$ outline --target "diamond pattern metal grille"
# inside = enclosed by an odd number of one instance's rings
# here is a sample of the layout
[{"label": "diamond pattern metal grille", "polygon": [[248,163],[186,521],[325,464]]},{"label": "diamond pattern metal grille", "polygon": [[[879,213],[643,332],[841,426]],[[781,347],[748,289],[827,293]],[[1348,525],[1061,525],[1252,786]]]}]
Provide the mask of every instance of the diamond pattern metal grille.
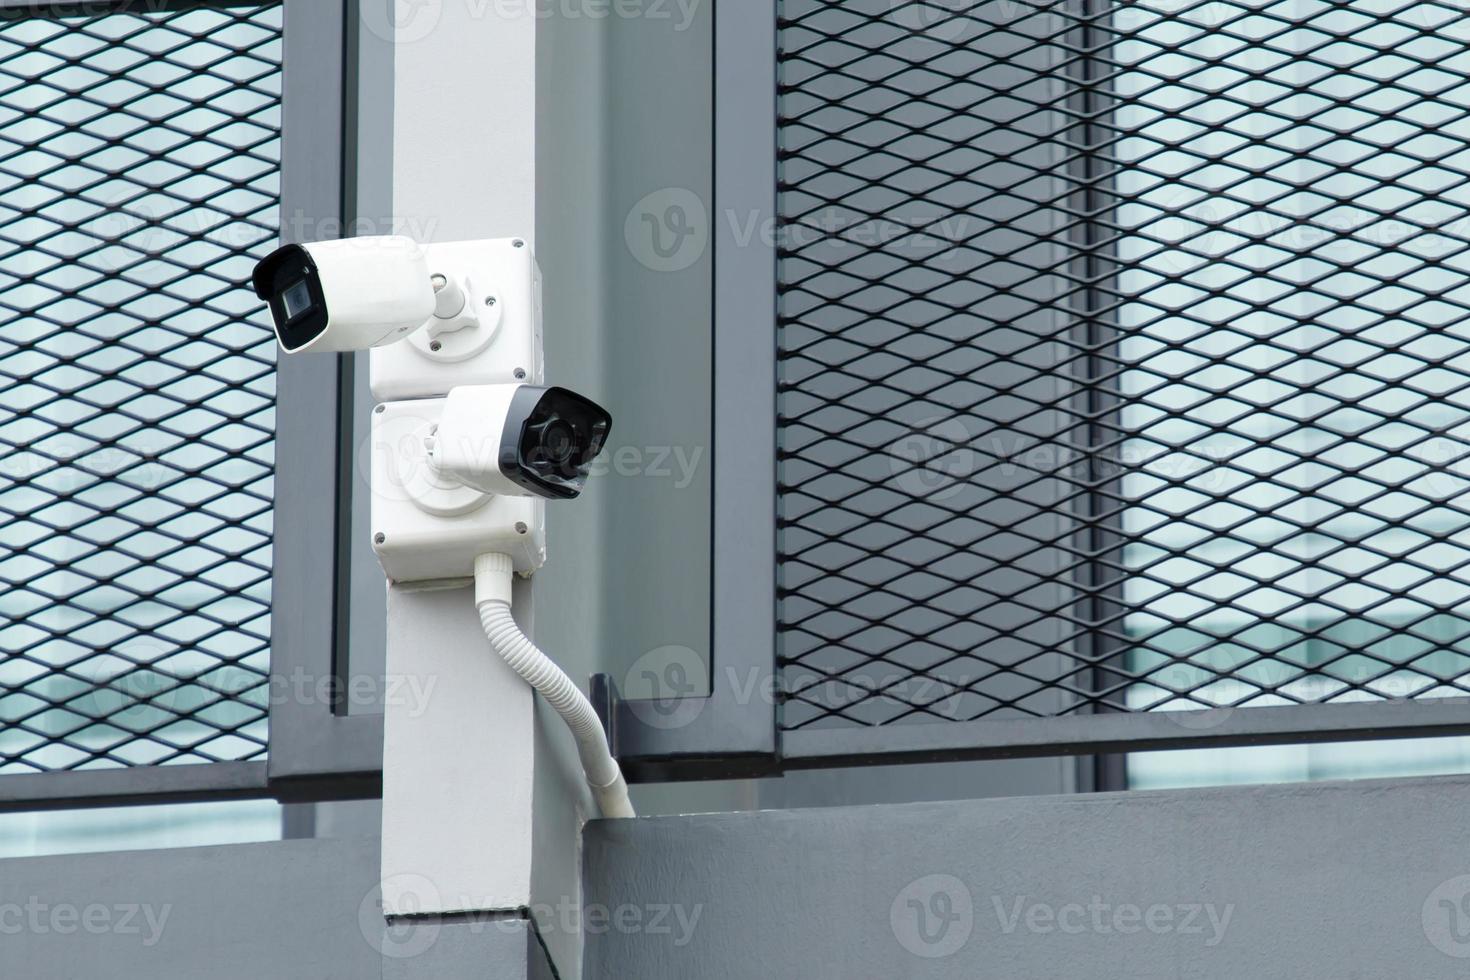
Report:
[{"label": "diamond pattern metal grille", "polygon": [[278,235],[282,9],[268,3],[170,12],[137,5],[68,17],[13,11],[0,21],[0,575],[0,774],[252,759],[264,755],[269,647],[275,356],[271,330],[243,282]]},{"label": "diamond pattern metal grille", "polygon": [[1233,0],[1062,1],[785,0],[780,18],[779,612],[785,729],[1101,712],[1242,707],[1470,695],[1470,141],[1470,24],[1456,5],[1386,0],[1252,2]]}]

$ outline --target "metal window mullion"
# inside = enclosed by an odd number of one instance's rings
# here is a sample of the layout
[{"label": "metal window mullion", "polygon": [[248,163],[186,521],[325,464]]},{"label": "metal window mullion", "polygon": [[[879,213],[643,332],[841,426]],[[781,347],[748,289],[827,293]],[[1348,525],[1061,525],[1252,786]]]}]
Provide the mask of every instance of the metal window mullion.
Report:
[{"label": "metal window mullion", "polygon": [[[277,416],[289,422],[278,431],[276,549],[274,588],[269,770],[273,791],[282,798],[323,798],[378,794],[381,783],[383,718],[377,714],[346,715],[344,672],[348,591],[345,583],[351,489],[350,446],[351,366],[340,355],[305,355],[281,359]],[[346,26],[345,0],[285,0],[286,40],[283,103],[282,238],[311,240],[343,228],[345,143],[349,132],[344,105]]]},{"label": "metal window mullion", "polygon": [[[1074,320],[1070,331],[1084,355],[1075,359],[1074,378],[1078,389],[1064,413],[1062,439],[1078,443],[1079,464],[1071,470],[1083,486],[1070,503],[1071,519],[1077,521],[1078,550],[1084,557],[1073,572],[1077,612],[1072,637],[1078,657],[1088,665],[1079,671],[1079,686],[1086,691],[1075,710],[1090,715],[1109,710],[1105,693],[1109,686],[1106,664],[1123,647],[1119,639],[1098,626],[1114,620],[1121,612],[1121,582],[1108,586],[1110,575],[1107,554],[1121,545],[1121,522],[1116,509],[1109,517],[1109,483],[1116,498],[1119,480],[1104,445],[1117,426],[1120,397],[1106,387],[1112,359],[1100,353],[1112,337],[1116,356],[1117,325],[1104,319],[1108,316],[1107,291],[1100,285],[1110,272],[1100,253],[1112,237],[1103,213],[1108,199],[1098,186],[1111,175],[1104,148],[1106,128],[1098,123],[1110,100],[1099,90],[1106,78],[1107,67],[1097,51],[1108,42],[1106,28],[1097,23],[1110,12],[1106,0],[1073,0],[1059,15],[1077,20],[1069,31],[1076,40],[1070,49],[1080,53],[1063,76],[1070,88],[1064,103],[1069,107],[1064,150],[1070,158],[1064,179],[1071,188],[1069,215],[1081,215],[1069,232],[1073,253],[1067,260],[1074,270],[1072,280],[1082,285],[1073,295]],[[1112,781],[1100,772],[1084,776],[1083,783],[1104,784]],[[1079,426],[1067,417],[1079,412],[1084,416]],[[1115,424],[1103,423],[1111,415]]]},{"label": "metal window mullion", "polygon": [[[676,704],[622,700],[607,675],[594,677],[594,698],[604,705],[615,750],[630,781],[765,775],[775,770],[779,748],[776,700],[776,579],[777,521],[776,416],[777,276],[775,243],[741,239],[732,222],[712,221],[714,465],[712,511],[711,695],[690,706],[691,719],[681,727],[662,727],[658,722]],[[714,215],[777,215],[777,0],[719,0],[714,6]]]},{"label": "metal window mullion", "polygon": [[[1122,509],[1108,503],[1122,497],[1121,458],[1109,458],[1122,449],[1119,441],[1109,451],[1101,448],[1108,439],[1121,440],[1121,394],[1103,387],[1116,360],[1121,337],[1116,319],[1103,322],[1109,313],[1109,291],[1101,287],[1106,278],[1117,279],[1116,262],[1105,262],[1100,252],[1115,240],[1105,216],[1112,195],[1103,192],[1099,184],[1116,178],[1110,163],[1108,127],[1098,121],[1111,110],[1113,99],[1101,89],[1109,75],[1108,59],[1099,54],[1113,43],[1110,0],[1082,0],[1082,98],[1085,181],[1084,202],[1087,358],[1087,512],[1089,561],[1086,566],[1089,628],[1087,632],[1088,658],[1094,664],[1088,674],[1094,696],[1089,706],[1092,714],[1117,710],[1105,696],[1118,674],[1107,667],[1125,655],[1126,644],[1114,633],[1097,627],[1101,624],[1123,620],[1123,578],[1110,569],[1109,555],[1120,555],[1123,542]],[[1092,789],[1125,789],[1126,769],[1124,757],[1114,754],[1093,756]],[[1111,358],[1099,353],[1111,341]],[[1113,420],[1111,426],[1103,422],[1105,415]]]}]

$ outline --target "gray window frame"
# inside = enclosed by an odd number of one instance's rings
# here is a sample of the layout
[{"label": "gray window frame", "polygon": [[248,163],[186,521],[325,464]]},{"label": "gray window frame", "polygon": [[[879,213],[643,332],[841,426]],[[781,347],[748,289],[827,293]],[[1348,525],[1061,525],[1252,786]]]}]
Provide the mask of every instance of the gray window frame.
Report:
[{"label": "gray window frame", "polygon": [[[716,218],[714,232],[714,421],[712,693],[684,726],[662,726],[648,720],[672,716],[679,704],[626,701],[604,674],[594,679],[594,699],[608,724],[615,753],[634,782],[772,775],[788,769],[1094,754],[1100,757],[1085,781],[1095,788],[1120,788],[1122,759],[1111,752],[1451,736],[1470,734],[1470,698],[1317,704],[1197,711],[1099,713],[1065,716],[781,731],[776,647],[776,249],[758,239],[736,248],[728,221]],[[777,9],[775,0],[715,0],[714,216],[739,215],[777,221]]]},{"label": "gray window frame", "polygon": [[[293,801],[377,795],[380,791],[382,719],[379,715],[350,716],[311,698],[291,700],[293,678],[333,678],[333,690],[342,691],[348,628],[348,563],[350,558],[352,359],[341,354],[280,358],[277,371],[276,497],[274,515],[269,735],[267,760],[10,775],[0,776],[0,811],[70,807],[272,797]],[[281,209],[283,239],[339,235],[347,214],[346,148],[353,126],[348,114],[349,0],[282,0],[284,25],[282,116]],[[254,0],[0,0],[0,10],[96,14],[141,7],[151,12],[236,5]]]},{"label": "gray window frame", "polygon": [[716,0],[714,7],[713,195],[711,244],[713,259],[713,472],[711,510],[711,692],[686,725],[671,729],[648,723],[665,707],[621,699],[607,675],[594,677],[593,694],[609,724],[615,752],[633,778],[644,780],[757,776],[776,771],[778,756],[775,692],[776,500],[776,248],[759,234],[742,243],[725,215],[756,216],[764,222],[776,215],[776,0]]},{"label": "gray window frame", "polygon": [[[380,794],[383,727],[382,715],[347,715],[341,695],[349,672],[352,454],[354,375],[353,355],[320,354],[281,358],[278,379],[278,421],[276,539],[273,567],[273,628],[268,778],[272,794],[282,799],[318,799]],[[311,93],[297,99],[283,94],[282,212],[284,241],[303,229],[310,238],[338,237],[351,215],[346,174],[349,116],[348,30],[357,6],[344,0],[285,0],[285,92]],[[336,704],[293,700],[297,677],[313,682],[330,677]],[[319,487],[334,487],[335,494],[321,493]]]}]

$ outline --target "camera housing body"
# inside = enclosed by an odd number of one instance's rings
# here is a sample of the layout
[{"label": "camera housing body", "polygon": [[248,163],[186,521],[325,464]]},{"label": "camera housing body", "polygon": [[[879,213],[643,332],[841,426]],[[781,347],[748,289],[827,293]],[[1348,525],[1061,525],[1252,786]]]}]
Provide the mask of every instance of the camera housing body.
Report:
[{"label": "camera housing body", "polygon": [[269,306],[280,348],[287,353],[353,351],[398,342],[425,324],[435,311],[436,300],[425,250],[411,239],[399,235],[282,246],[258,264],[251,281],[255,292]]},{"label": "camera housing body", "polygon": [[476,556],[487,553],[510,554],[517,572],[529,575],[546,561],[546,500],[529,496],[485,493],[440,473],[429,459],[428,450],[443,416],[446,398],[388,402],[377,407],[373,413],[370,458],[366,462],[373,493],[370,510],[374,550],[388,579],[400,583],[471,577]]},{"label": "camera housing body", "polygon": [[611,417],[592,402],[565,389],[516,384],[456,387],[446,398],[390,402],[374,412],[370,467],[374,548],[389,578],[397,582],[470,576],[476,555],[495,552],[512,555],[517,572],[534,571],[545,559],[545,499],[574,499],[585,485],[591,464],[610,432]]},{"label": "camera housing body", "polygon": [[388,401],[444,395],[452,387],[539,379],[542,375],[541,276],[531,251],[523,239],[512,238],[420,245],[403,236],[381,236],[282,246],[258,264],[251,281],[256,294],[268,304],[280,348],[287,353],[371,350],[371,386],[376,399]]},{"label": "camera housing body", "polygon": [[562,388],[513,384],[507,385],[464,386],[453,389],[446,399],[440,421],[428,450],[430,465],[443,477],[490,494],[572,499],[582,493],[591,464],[610,434],[611,419],[607,412],[586,398]]}]

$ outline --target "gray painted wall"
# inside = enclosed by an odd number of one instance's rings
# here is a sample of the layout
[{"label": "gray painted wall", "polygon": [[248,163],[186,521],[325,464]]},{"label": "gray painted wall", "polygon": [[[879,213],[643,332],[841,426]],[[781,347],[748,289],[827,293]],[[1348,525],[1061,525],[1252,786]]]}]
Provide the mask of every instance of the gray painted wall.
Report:
[{"label": "gray painted wall", "polygon": [[529,923],[523,918],[482,916],[468,920],[445,920],[431,919],[394,924],[392,934],[401,945],[398,950],[406,955],[385,955],[382,961],[381,980],[552,980],[558,978]]},{"label": "gray painted wall", "polygon": [[606,404],[614,418],[611,439],[587,493],[577,501],[548,505],[549,564],[537,574],[538,594],[555,593],[560,615],[540,623],[540,638],[580,682],[597,669],[611,672],[620,684],[642,654],[673,643],[689,648],[707,663],[710,488],[710,259],[702,247],[709,229],[689,241],[688,266],[659,268],[650,243],[642,247],[641,209],[659,208],[679,189],[709,199],[711,5],[701,2],[686,15],[671,3],[662,17],[548,15],[537,20],[536,161],[536,255],[545,280],[544,327],[548,382],[573,387]]},{"label": "gray painted wall", "polygon": [[438,980],[543,980],[553,975],[541,944],[523,917],[488,916],[398,923],[385,933],[380,910],[377,838],[305,841],[22,859],[0,862],[0,976],[10,980],[121,980],[165,978],[353,980],[427,978]]},{"label": "gray painted wall", "polygon": [[639,681],[644,666],[664,667],[656,650],[706,665],[690,682],[707,691],[708,664],[711,497],[712,257],[708,249],[712,171],[712,3],[668,5],[669,16],[649,16],[609,18],[601,110],[606,142],[600,234],[605,266],[606,329],[602,364],[614,426],[601,487],[611,513],[602,558],[609,643],[602,649],[603,665],[625,689]]},{"label": "gray painted wall", "polygon": [[588,926],[586,978],[757,978],[998,977],[1041,980],[1070,975],[1131,978],[1388,978],[1464,976],[1470,950],[1470,778],[1078,796],[665,818],[591,824],[586,836],[586,898],[599,926]]},{"label": "gray painted wall", "polygon": [[93,977],[208,977],[217,980],[307,976],[347,980],[376,975],[380,955],[359,924],[358,909],[378,885],[378,847],[376,839],[279,842],[278,843],[10,860],[0,863],[0,975],[29,980]]}]

